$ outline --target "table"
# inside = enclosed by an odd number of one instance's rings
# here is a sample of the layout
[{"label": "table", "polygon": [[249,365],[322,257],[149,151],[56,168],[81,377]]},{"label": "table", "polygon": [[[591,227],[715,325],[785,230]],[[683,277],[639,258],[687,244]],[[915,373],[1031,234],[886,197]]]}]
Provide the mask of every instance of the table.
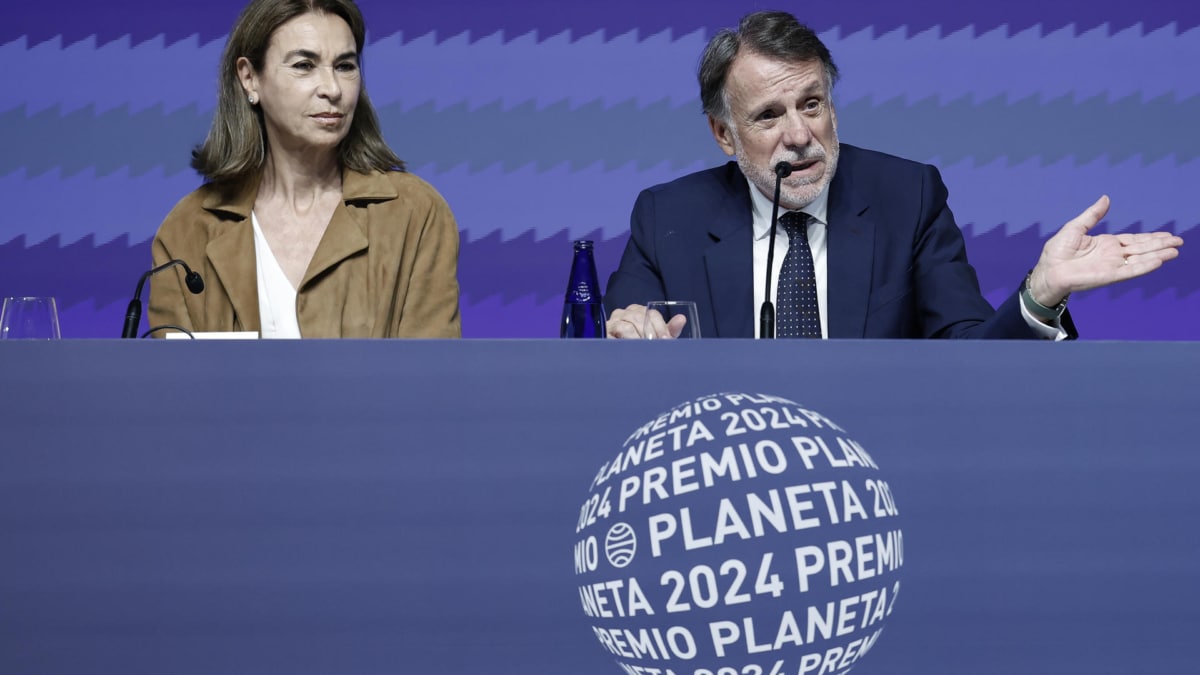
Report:
[{"label": "table", "polygon": [[[895,500],[903,533],[902,590],[879,638],[855,666],[855,673],[1080,673],[1185,672],[1192,669],[1191,638],[1200,628],[1200,461],[1197,457],[1200,343],[853,342],[381,341],[215,342],[94,341],[0,344],[0,673],[619,673],[618,656],[601,644],[592,628],[621,622],[586,614],[577,573],[580,514],[600,469],[618,456],[631,433],[682,403],[741,392],[787,398],[841,425],[877,463]],[[661,664],[691,675],[699,664],[676,660]]]}]

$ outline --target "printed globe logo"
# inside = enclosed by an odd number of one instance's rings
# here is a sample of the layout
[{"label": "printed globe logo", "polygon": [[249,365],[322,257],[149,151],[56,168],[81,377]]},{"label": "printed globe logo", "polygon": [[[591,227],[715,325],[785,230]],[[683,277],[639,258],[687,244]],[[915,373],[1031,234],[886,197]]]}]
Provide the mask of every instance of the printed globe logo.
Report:
[{"label": "printed globe logo", "polygon": [[872,456],[840,426],[821,413],[779,396],[722,392],[680,404],[637,428],[596,474],[579,514],[574,557],[580,603],[601,646],[625,673],[645,675],[841,675],[856,665],[875,645],[896,605],[904,552],[899,513],[890,488]]},{"label": "printed globe logo", "polygon": [[616,568],[626,567],[632,560],[636,552],[636,536],[633,528],[626,523],[617,523],[610,528],[605,538],[605,553],[609,564]]}]

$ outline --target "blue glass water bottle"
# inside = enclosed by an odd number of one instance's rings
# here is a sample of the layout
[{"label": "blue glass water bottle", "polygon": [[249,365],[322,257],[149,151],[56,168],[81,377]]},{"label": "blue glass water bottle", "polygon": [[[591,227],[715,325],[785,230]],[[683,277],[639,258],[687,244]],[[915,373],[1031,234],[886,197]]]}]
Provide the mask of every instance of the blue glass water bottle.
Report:
[{"label": "blue glass water bottle", "polygon": [[603,305],[597,271],[593,255],[593,242],[588,240],[576,240],[574,244],[574,256],[564,303],[561,325],[560,336],[564,338],[606,338],[606,317]]}]

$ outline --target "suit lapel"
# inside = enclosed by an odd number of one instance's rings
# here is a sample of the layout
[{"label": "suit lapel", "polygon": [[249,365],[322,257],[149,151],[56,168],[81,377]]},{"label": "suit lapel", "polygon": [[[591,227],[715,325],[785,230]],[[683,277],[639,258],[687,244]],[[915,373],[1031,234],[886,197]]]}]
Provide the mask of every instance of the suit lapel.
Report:
[{"label": "suit lapel", "polygon": [[230,222],[223,233],[208,243],[206,253],[233,307],[235,316],[235,326],[239,324],[243,330],[260,331],[260,321],[257,288],[257,278],[254,235],[251,223],[246,219],[236,222]]},{"label": "suit lapel", "polygon": [[752,212],[748,184],[739,170],[729,171],[731,179],[727,185],[729,194],[717,205],[708,234],[715,243],[705,251],[704,257],[714,320],[718,336],[754,338],[753,330],[755,311],[753,307],[753,247]]},{"label": "suit lapel", "polygon": [[250,218],[257,192],[258,178],[254,177],[233,189],[215,192],[204,200],[203,207],[221,218],[224,227],[222,232],[208,242],[205,251],[234,310],[234,323],[228,329],[260,330],[254,234]]},{"label": "suit lapel", "polygon": [[345,203],[341,203],[335,210],[309,265],[300,286],[300,290],[342,261],[368,249],[368,239],[352,215],[351,210]]},{"label": "suit lapel", "polygon": [[359,222],[358,205],[394,200],[398,197],[398,192],[383,173],[360,174],[349,169],[343,169],[343,203],[336,208],[331,219],[307,269],[300,286],[302,290],[307,284],[344,260],[368,249],[368,239],[365,232],[366,222]]},{"label": "suit lapel", "polygon": [[827,235],[827,294],[828,330],[830,338],[865,338],[865,324],[869,303],[874,251],[875,229],[866,199],[855,191],[852,181],[847,179],[849,171],[839,170],[830,186]]}]

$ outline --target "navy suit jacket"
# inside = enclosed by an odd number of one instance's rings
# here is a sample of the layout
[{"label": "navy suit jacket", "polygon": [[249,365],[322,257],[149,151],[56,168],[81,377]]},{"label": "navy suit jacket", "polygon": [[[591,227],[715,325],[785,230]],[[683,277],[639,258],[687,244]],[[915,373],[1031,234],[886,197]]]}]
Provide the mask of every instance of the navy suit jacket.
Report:
[{"label": "navy suit jacket", "polygon": [[[829,338],[1036,338],[1021,316],[1017,291],[996,311],[981,294],[975,271],[967,261],[963,237],[947,204],[947,190],[935,167],[848,145],[841,145],[839,164],[829,190],[827,244],[827,317]],[[605,302],[608,311],[657,299],[696,301],[702,336],[753,338],[760,308],[754,307],[753,285],[765,282],[753,277],[752,210],[748,183],[735,162],[644,190],[638,197],[631,219],[631,235],[617,271],[610,277]],[[1064,316],[1064,327],[1075,336],[1069,317]]]}]

